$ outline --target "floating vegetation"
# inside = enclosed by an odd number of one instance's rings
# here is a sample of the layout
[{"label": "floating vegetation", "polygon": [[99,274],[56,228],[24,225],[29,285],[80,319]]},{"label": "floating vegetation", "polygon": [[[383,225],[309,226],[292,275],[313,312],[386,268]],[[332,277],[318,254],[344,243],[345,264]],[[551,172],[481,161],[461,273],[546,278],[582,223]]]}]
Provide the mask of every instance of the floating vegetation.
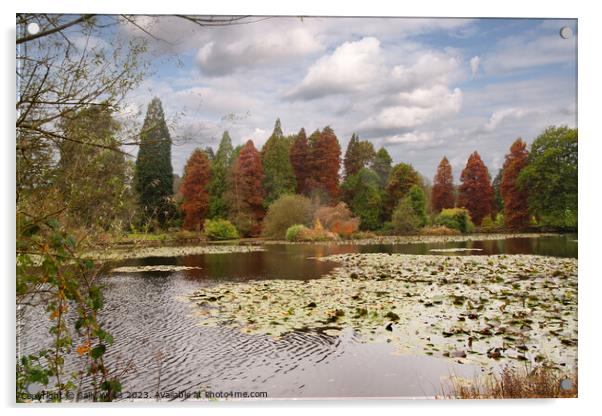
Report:
[{"label": "floating vegetation", "polygon": [[127,273],[150,272],[169,272],[182,271],[194,269],[202,269],[199,267],[186,266],[166,265],[152,265],[150,266],[128,266],[118,267],[111,270],[111,272],[118,273]]},{"label": "floating vegetation", "polygon": [[558,234],[548,233],[488,233],[486,234],[441,235],[420,235],[398,236],[380,236],[362,239],[352,240],[319,241],[307,242],[294,242],[279,240],[268,240],[263,242],[263,244],[307,244],[352,245],[396,244],[417,244],[446,243],[476,241],[481,241],[500,240],[520,238],[537,238],[558,236]]},{"label": "floating vegetation", "polygon": [[345,328],[352,328],[361,342],[390,342],[399,354],[440,356],[462,363],[472,363],[491,371],[503,364],[519,365],[525,361],[538,362],[545,360],[547,365],[561,367],[576,365],[577,343],[577,259],[523,255],[467,256],[364,254],[342,254],[321,258],[325,261],[337,261],[342,265],[323,278],[309,281],[287,280],[253,281],[242,283],[225,282],[196,291],[189,298],[199,306],[199,326],[231,326],[249,334],[267,334],[277,338],[295,330],[327,330],[335,335]]},{"label": "floating vegetation", "polygon": [[219,254],[242,253],[265,251],[263,247],[255,245],[201,245],[199,246],[182,246],[148,247],[136,249],[99,251],[89,253],[85,255],[96,260],[121,260],[155,257],[175,257],[204,254]]},{"label": "floating vegetation", "polygon": [[476,251],[482,251],[482,249],[476,248],[445,248],[443,249],[431,249],[428,251],[433,252],[457,252]]}]

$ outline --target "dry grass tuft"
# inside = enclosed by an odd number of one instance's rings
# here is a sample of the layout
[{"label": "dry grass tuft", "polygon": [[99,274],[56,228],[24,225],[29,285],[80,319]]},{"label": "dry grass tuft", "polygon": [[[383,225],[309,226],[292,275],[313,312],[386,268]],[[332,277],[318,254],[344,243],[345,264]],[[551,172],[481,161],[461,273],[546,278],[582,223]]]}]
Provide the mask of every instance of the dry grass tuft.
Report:
[{"label": "dry grass tuft", "polygon": [[502,371],[501,375],[484,378],[476,378],[471,381],[455,377],[451,377],[450,393],[444,393],[444,398],[469,399],[502,399],[541,398],[576,398],[578,394],[577,371],[571,374],[549,367],[540,366],[530,371],[526,369],[520,370],[507,367]]}]

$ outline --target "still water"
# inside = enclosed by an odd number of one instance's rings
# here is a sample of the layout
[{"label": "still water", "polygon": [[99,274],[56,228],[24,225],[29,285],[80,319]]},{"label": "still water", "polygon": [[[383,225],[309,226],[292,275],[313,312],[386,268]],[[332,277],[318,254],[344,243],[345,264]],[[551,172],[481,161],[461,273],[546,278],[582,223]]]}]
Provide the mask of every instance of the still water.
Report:
[{"label": "still water", "polygon": [[[336,263],[319,261],[314,258],[333,254],[373,252],[452,255],[527,254],[568,257],[577,257],[577,243],[575,234],[550,237],[430,244],[378,245],[267,245],[264,252],[195,255],[176,258],[148,258],[123,262],[118,265],[179,265],[201,267],[199,269],[176,272],[112,273],[105,276],[105,304],[101,319],[116,341],[106,352],[109,362],[121,369],[127,369],[121,378],[124,391],[152,398],[158,392],[166,397],[172,392],[266,392],[269,398],[310,397],[417,397],[432,396],[441,392],[442,379],[452,374],[471,378],[481,372],[479,368],[429,356],[396,356],[387,343],[364,344],[357,342],[351,331],[335,337],[315,332],[295,332],[276,340],[268,336],[248,335],[229,328],[199,328],[194,313],[196,309],[185,297],[199,288],[212,285],[224,280],[239,281],[254,279],[317,279],[335,267]],[[23,351],[30,352],[42,347],[47,339],[46,321],[37,312],[28,313],[24,318]],[[456,253],[430,252],[446,248],[471,248],[482,250]]]}]

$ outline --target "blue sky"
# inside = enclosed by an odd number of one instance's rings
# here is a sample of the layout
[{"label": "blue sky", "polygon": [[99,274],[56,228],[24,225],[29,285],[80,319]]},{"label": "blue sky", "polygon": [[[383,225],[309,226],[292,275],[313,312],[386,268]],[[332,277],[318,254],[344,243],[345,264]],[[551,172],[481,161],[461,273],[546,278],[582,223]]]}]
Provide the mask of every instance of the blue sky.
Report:
[{"label": "blue sky", "polygon": [[[161,99],[177,144],[173,149],[174,171],[180,174],[188,156],[195,147],[216,146],[224,130],[229,130],[235,145],[252,138],[259,148],[270,135],[276,118],[280,117],[285,133],[295,133],[303,126],[308,132],[329,125],[334,129],[344,150],[352,133],[386,148],[396,162],[409,162],[426,177],[432,179],[438,163],[445,154],[450,160],[457,180],[469,154],[477,149],[494,175],[503,162],[504,154],[518,136],[530,143],[546,126],[563,124],[576,128],[576,77],[577,21],[570,20],[498,19],[314,18],[274,18],[246,25],[215,28],[202,28],[178,18],[138,16],[137,23],[161,40],[155,40],[131,24],[119,25],[119,36],[145,39],[149,42],[152,72],[139,87],[126,98],[123,112],[141,119],[151,98],[156,95]],[[569,26],[574,34],[569,40],[558,35],[562,26]]]}]

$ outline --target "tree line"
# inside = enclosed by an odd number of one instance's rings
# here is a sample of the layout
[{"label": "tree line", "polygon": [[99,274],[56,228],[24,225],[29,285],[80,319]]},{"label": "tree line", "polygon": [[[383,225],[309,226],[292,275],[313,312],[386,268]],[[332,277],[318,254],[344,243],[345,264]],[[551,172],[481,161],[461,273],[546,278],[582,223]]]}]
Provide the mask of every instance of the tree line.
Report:
[{"label": "tree line", "polygon": [[235,148],[228,132],[224,132],[216,152],[210,148],[194,150],[187,162],[179,186],[173,190],[169,132],[164,122],[160,101],[156,98],[149,104],[145,124],[157,126],[141,135],[140,149],[136,163],[135,183],[143,213],[156,219],[159,226],[165,226],[171,216],[181,213],[183,229],[200,231],[206,219],[228,219],[243,236],[259,236],[262,231],[262,221],[271,205],[284,195],[303,195],[326,206],[334,206],[342,201],[359,220],[361,230],[388,230],[395,217],[396,210],[403,210],[402,204],[408,205],[418,228],[429,225],[437,214],[452,208],[464,208],[475,226],[497,223],[512,231],[520,231],[536,225],[560,228],[575,228],[577,224],[577,130],[565,127],[550,127],[533,141],[530,152],[526,143],[520,137],[510,147],[503,166],[494,180],[478,152],[471,153],[459,178],[459,185],[454,184],[452,168],[446,156],[442,157],[432,184],[418,173],[410,163],[395,163],[385,148],[375,149],[372,143],[353,134],[343,155],[336,133],[328,126],[307,135],[304,128],[294,135],[284,135],[280,120],[276,120],[272,133],[260,150],[251,140]]}]

